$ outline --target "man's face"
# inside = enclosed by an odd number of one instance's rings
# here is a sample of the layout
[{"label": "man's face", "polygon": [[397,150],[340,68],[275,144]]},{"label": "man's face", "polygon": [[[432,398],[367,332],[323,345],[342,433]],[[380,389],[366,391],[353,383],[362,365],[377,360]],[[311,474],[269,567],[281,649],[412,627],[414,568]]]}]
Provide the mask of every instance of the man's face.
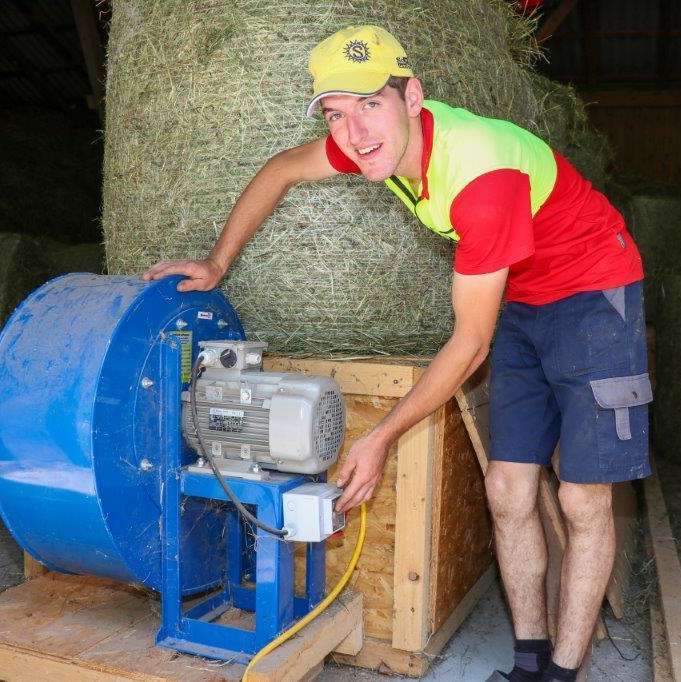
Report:
[{"label": "man's face", "polygon": [[405,154],[410,137],[409,118],[405,102],[395,88],[386,85],[379,93],[369,97],[359,97],[352,95],[340,95],[324,97],[321,102],[323,112],[333,139],[346,156],[357,164],[365,178],[371,181],[382,181],[394,174]]}]

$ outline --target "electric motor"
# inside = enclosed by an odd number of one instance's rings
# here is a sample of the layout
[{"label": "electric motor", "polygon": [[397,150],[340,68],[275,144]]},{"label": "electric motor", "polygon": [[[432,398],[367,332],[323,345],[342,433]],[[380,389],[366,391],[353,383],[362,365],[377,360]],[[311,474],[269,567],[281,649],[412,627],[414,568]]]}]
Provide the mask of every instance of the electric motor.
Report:
[{"label": "electric motor", "polygon": [[[315,474],[326,470],[336,461],[342,444],[345,422],[345,404],[338,384],[331,378],[301,374],[262,372],[262,355],[268,344],[255,342],[217,340],[201,342],[204,370],[195,387],[199,428],[203,443],[220,468],[228,470],[238,462],[247,463],[257,470],[259,466],[284,472]],[[182,393],[182,430],[188,444],[202,456],[190,406],[190,390]]]}]

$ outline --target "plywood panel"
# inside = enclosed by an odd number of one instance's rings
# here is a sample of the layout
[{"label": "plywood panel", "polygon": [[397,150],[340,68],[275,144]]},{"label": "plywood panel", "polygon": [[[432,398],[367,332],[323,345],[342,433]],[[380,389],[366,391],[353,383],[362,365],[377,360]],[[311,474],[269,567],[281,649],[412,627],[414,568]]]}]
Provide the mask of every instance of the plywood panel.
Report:
[{"label": "plywood panel", "polygon": [[[370,637],[392,641],[393,603],[393,573],[395,530],[395,498],[397,471],[396,445],[390,452],[381,481],[368,505],[367,532],[363,551],[350,584],[352,588],[364,594],[365,633]],[[353,443],[373,428],[396,405],[397,399],[355,395],[346,395],[347,420],[346,435],[339,463],[329,471],[329,480],[334,482],[338,470]],[[327,541],[327,588],[334,586],[347,566],[354,549],[359,527],[359,513],[352,510],[348,515],[346,528],[340,536],[335,536]],[[304,584],[304,554],[299,550],[296,557],[296,588],[300,591]]]},{"label": "plywood panel", "polygon": [[[206,660],[155,646],[155,635],[159,627],[158,600],[151,594],[109,581],[48,573],[0,594],[0,676],[11,681],[48,680],[67,682],[74,680],[105,682],[131,679],[155,682],[178,680],[185,682],[212,682],[243,679],[244,666],[236,663]],[[362,596],[347,590],[328,609],[299,633],[255,666],[251,678],[264,682],[312,679],[310,675],[337,644],[361,627],[362,611]]]},{"label": "plywood panel", "polygon": [[434,597],[432,608],[431,632],[435,632],[447,619],[455,608],[492,562],[491,546],[492,538],[485,498],[483,477],[474,451],[460,412],[454,400],[445,406],[443,423],[444,433],[440,476],[436,472],[434,479],[440,481],[440,489],[433,515],[433,528],[436,533],[433,558],[434,574],[431,590]]}]

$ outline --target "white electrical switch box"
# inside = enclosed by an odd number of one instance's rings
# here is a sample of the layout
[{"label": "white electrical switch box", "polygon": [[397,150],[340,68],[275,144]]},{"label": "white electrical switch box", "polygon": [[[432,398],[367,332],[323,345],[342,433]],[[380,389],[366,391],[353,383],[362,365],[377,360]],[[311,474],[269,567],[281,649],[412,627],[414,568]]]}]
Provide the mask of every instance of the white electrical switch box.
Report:
[{"label": "white electrical switch box", "polygon": [[284,527],[288,532],[286,540],[305,542],[320,542],[345,527],[345,513],[334,511],[334,504],[343,492],[339,487],[325,483],[308,483],[297,487],[283,494]]}]

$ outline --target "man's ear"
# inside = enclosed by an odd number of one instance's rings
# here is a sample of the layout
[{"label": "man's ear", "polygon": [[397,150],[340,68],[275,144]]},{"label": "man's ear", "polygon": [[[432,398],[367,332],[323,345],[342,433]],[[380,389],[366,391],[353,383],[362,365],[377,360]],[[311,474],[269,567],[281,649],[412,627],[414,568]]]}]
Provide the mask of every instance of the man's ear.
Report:
[{"label": "man's ear", "polygon": [[422,86],[420,80],[415,77],[410,77],[407,83],[405,91],[405,102],[408,116],[413,117],[417,117],[420,113],[422,108],[424,97]]}]

